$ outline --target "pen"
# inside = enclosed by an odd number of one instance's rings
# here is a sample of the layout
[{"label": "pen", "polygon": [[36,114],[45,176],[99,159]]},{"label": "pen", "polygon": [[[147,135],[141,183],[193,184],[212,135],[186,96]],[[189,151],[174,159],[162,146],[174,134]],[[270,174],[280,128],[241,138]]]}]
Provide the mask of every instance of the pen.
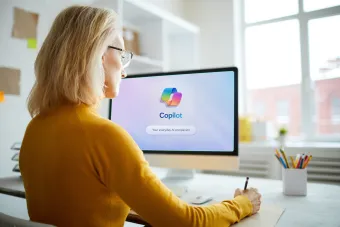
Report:
[{"label": "pen", "polygon": [[244,189],[245,191],[247,188],[249,177],[247,177],[245,182]]}]

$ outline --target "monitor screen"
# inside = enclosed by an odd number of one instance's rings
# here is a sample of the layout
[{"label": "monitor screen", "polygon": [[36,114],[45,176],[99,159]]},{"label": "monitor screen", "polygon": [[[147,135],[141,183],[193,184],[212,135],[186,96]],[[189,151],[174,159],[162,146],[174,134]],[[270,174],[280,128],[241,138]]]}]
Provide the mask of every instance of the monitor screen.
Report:
[{"label": "monitor screen", "polygon": [[217,154],[237,152],[237,68],[223,68],[225,69],[202,70],[168,73],[134,75],[122,80],[119,96],[110,101],[110,119],[127,130],[144,152],[155,153],[201,153],[212,152]]}]

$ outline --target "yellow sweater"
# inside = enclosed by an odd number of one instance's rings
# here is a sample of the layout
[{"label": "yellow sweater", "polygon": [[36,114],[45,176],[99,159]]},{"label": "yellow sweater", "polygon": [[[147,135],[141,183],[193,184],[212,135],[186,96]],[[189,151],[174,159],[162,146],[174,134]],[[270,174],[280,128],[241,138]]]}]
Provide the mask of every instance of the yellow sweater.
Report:
[{"label": "yellow sweater", "polygon": [[125,130],[116,124],[99,116],[92,108],[82,105],[78,106],[64,106],[56,109],[48,114],[35,117],[29,124],[24,137],[20,154],[20,166],[27,198],[28,211],[31,220],[55,225],[59,227],[109,227],[123,226],[130,208],[134,210],[154,227],[201,227],[205,226],[220,227],[228,226],[251,214],[252,206],[247,197],[239,196],[232,200],[212,205],[199,207],[189,205],[178,198],[166,187],[159,180],[150,169],[139,147]]}]

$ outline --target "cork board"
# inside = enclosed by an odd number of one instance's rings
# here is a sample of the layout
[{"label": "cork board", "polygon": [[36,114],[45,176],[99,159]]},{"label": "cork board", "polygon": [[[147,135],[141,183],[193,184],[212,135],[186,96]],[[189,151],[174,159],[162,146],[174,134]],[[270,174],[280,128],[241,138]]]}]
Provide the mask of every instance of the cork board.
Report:
[{"label": "cork board", "polygon": [[4,67],[0,67],[0,91],[1,91],[5,94],[20,95],[20,79],[21,73],[19,69],[8,68]]},{"label": "cork board", "polygon": [[12,30],[12,37],[22,39],[37,39],[37,28],[39,15],[37,13],[33,13],[16,7],[14,7],[14,18]]}]

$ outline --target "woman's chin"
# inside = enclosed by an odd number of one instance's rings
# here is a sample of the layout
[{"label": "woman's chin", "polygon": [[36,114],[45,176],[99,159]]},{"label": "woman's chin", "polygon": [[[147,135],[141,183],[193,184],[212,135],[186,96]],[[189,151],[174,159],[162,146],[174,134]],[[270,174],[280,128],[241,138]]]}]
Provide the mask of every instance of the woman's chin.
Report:
[{"label": "woman's chin", "polygon": [[106,98],[112,99],[118,96],[118,92],[106,92],[105,95]]}]

